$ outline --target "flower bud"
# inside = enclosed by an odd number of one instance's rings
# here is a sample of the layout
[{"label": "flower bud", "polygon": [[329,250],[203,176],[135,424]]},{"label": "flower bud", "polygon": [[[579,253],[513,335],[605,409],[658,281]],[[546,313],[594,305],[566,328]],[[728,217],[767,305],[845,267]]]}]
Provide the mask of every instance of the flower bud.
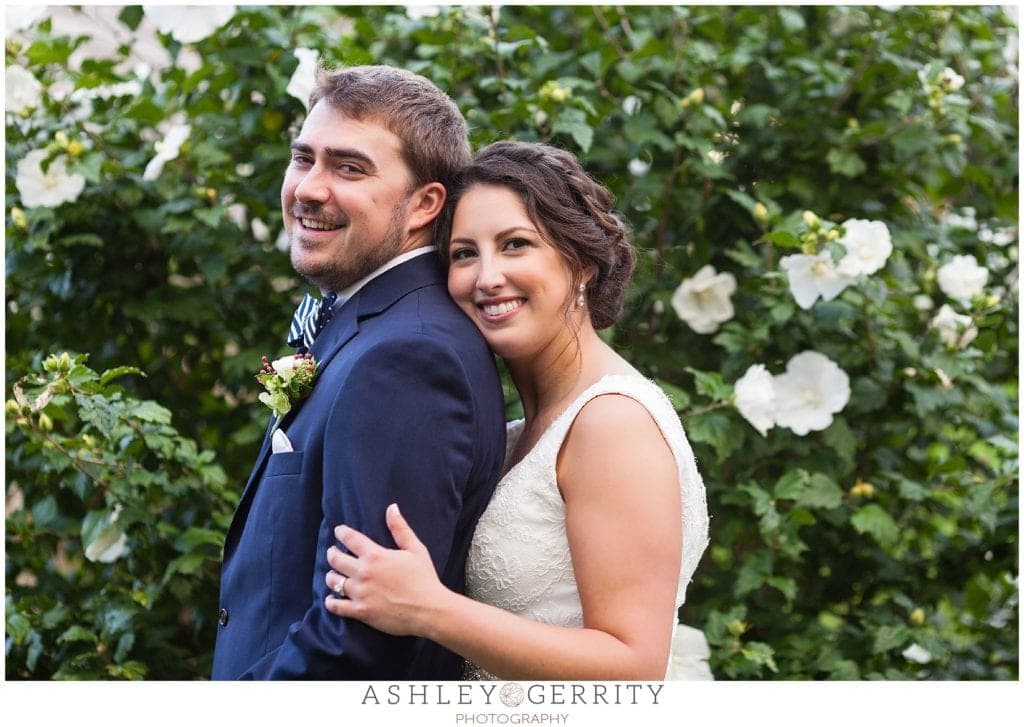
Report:
[{"label": "flower bud", "polygon": [[702,104],[705,98],[705,93],[703,88],[697,88],[688,95],[687,97],[693,105],[698,105]]},{"label": "flower bud", "polygon": [[859,121],[855,118],[852,117],[848,119],[848,128],[855,131],[860,129],[859,125]]},{"label": "flower bud", "polygon": [[763,203],[759,202],[754,205],[753,214],[754,218],[760,222],[766,222],[769,218],[769,213],[767,207]]},{"label": "flower bud", "polygon": [[13,399],[8,399],[5,404],[5,408],[7,415],[15,416],[19,414],[21,410],[21,406],[17,401]]},{"label": "flower bud", "polygon": [[72,140],[68,145],[67,150],[69,155],[76,157],[80,156],[85,150],[85,148],[83,144],[77,140]]},{"label": "flower bud", "polygon": [[910,620],[913,624],[918,626],[923,625],[925,619],[925,615],[924,610],[918,607],[913,610],[910,615]]},{"label": "flower bud", "polygon": [[819,217],[811,210],[805,210],[802,214],[803,221],[809,229],[814,230],[818,229],[820,227],[821,221]]},{"label": "flower bud", "polygon": [[11,217],[14,224],[17,228],[24,230],[28,230],[28,219],[26,213],[20,207],[12,207],[11,212]]},{"label": "flower bud", "polygon": [[555,81],[549,80],[542,85],[538,93],[539,97],[543,100],[548,100],[557,103],[562,103],[568,99],[571,95],[571,90],[562,86]]},{"label": "flower bud", "polygon": [[866,482],[859,478],[858,478],[853,486],[850,490],[850,494],[855,497],[859,497],[870,498],[874,496],[875,489],[871,483]]},{"label": "flower bud", "polygon": [[749,626],[746,622],[738,619],[735,619],[728,624],[727,629],[733,636],[738,637],[748,630]]},{"label": "flower bud", "polygon": [[44,413],[39,414],[38,424],[40,429],[45,432],[50,432],[53,428],[53,424],[52,420],[48,415]]},{"label": "flower bud", "polygon": [[954,145],[959,145],[962,141],[962,136],[959,134],[953,133],[955,134],[950,134],[944,137],[944,140],[948,143]]},{"label": "flower bud", "polygon": [[56,132],[54,137],[57,143],[61,149],[67,149],[69,145],[69,138],[65,132],[61,130]]},{"label": "flower bud", "polygon": [[63,351],[59,359],[59,366],[58,371],[61,373],[69,373],[72,367],[72,362],[68,353]]}]

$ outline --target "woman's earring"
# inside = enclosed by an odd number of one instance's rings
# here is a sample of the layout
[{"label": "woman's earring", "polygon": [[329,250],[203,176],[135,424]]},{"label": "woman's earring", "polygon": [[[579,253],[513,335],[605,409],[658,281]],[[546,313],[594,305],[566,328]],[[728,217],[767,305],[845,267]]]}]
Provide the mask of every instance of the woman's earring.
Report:
[{"label": "woman's earring", "polygon": [[579,293],[577,297],[576,302],[577,308],[581,308],[585,307],[586,302],[585,293],[585,284],[581,283],[579,286]]}]

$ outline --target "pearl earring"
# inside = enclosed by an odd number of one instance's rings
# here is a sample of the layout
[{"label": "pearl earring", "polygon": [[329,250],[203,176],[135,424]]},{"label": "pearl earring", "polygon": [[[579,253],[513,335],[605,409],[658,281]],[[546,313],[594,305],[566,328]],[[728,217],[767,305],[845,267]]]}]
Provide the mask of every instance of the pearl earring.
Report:
[{"label": "pearl earring", "polygon": [[579,293],[577,297],[576,302],[577,308],[581,308],[585,307],[586,302],[585,293],[585,284],[581,283],[579,286]]}]

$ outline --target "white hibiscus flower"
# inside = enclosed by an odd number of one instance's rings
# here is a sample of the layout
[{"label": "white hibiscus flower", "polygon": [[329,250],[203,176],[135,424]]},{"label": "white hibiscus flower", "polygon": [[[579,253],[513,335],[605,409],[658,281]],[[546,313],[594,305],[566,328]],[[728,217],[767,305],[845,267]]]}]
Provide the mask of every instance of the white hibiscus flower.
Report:
[{"label": "white hibiscus flower", "polygon": [[269,239],[269,229],[266,223],[261,218],[254,218],[251,222],[251,231],[254,239],[261,242]]},{"label": "white hibiscus flower", "polygon": [[792,294],[798,305],[804,309],[809,309],[819,296],[826,301],[832,300],[853,282],[852,278],[839,272],[828,250],[815,255],[798,254],[786,256],[780,260],[780,265],[786,272]]},{"label": "white hibiscus flower", "polygon": [[162,5],[143,5],[144,13],[162,33],[168,34],[181,43],[195,43],[211,35],[232,18],[236,10],[235,5],[194,5],[184,6]]},{"label": "white hibiscus flower", "polygon": [[57,207],[64,203],[76,200],[85,187],[85,178],[78,174],[69,174],[63,157],[58,157],[50,163],[45,173],[42,168],[42,162],[49,156],[45,150],[34,150],[29,152],[18,163],[15,183],[21,197],[22,203],[27,207]]},{"label": "white hibiscus flower", "polygon": [[776,403],[773,377],[762,364],[756,364],[749,367],[741,378],[734,384],[735,405],[740,414],[764,437],[775,424],[775,413]]},{"label": "white hibiscus flower", "polygon": [[5,108],[8,113],[22,114],[38,106],[42,99],[42,85],[31,72],[18,65],[14,64],[6,66],[5,79]]},{"label": "white hibiscus flower", "polygon": [[776,425],[789,428],[801,437],[811,431],[824,430],[832,424],[834,414],[842,410],[850,399],[849,377],[838,365],[823,354],[813,351],[805,351],[792,357],[787,364],[785,373],[774,377],[773,381],[776,400]]},{"label": "white hibiscus flower", "polygon": [[879,221],[852,219],[844,223],[845,234],[838,240],[846,249],[846,254],[839,263],[837,269],[840,274],[852,277],[871,274],[882,268],[893,250],[890,233],[886,225]]},{"label": "white hibiscus flower", "polygon": [[901,653],[907,660],[922,664],[928,664],[932,659],[932,654],[917,643],[913,643]]},{"label": "white hibiscus flower", "polygon": [[969,255],[957,255],[949,262],[939,268],[937,275],[937,281],[940,289],[948,296],[963,303],[969,302],[972,297],[981,293],[988,279],[989,271],[985,268],[979,265],[974,257]]},{"label": "white hibiscus flower", "polygon": [[7,34],[30,27],[47,15],[47,8],[45,4],[34,4],[32,5],[24,4],[22,5],[5,5],[4,9],[6,30]]},{"label": "white hibiscus flower", "polygon": [[945,344],[959,348],[963,348],[970,344],[978,335],[978,330],[970,316],[957,314],[949,304],[944,304],[930,323],[930,327],[938,330],[940,338]]},{"label": "white hibiscus flower", "polygon": [[650,169],[650,163],[637,158],[633,158],[628,164],[628,169],[631,174],[638,177],[646,175]]},{"label": "white hibiscus flower", "polygon": [[149,162],[144,170],[143,179],[153,181],[159,177],[166,162],[178,157],[182,145],[189,136],[191,128],[188,124],[176,124],[171,127],[162,141],[157,141],[155,145],[156,154]]},{"label": "white hibiscus flower", "polygon": [[89,543],[85,550],[85,556],[89,561],[104,563],[111,563],[121,557],[127,550],[126,546],[127,540],[126,535],[116,524],[122,508],[117,504],[100,533]]},{"label": "white hibiscus flower", "polygon": [[965,78],[949,67],[945,67],[940,75],[940,82],[947,91],[954,92],[963,87],[965,83]]},{"label": "white hibiscus flower", "polygon": [[303,104],[308,106],[309,98],[315,85],[315,76],[318,58],[318,51],[306,48],[298,48],[293,51],[293,55],[299,60],[299,64],[292,76],[286,89],[290,95],[300,100]]},{"label": "white hibiscus flower", "polygon": [[972,207],[964,207],[962,210],[963,214],[949,212],[944,216],[943,221],[946,227],[967,229],[973,231],[978,229],[978,223],[976,217],[976,210]]},{"label": "white hibiscus flower", "polygon": [[915,309],[919,311],[927,311],[934,308],[934,303],[930,296],[923,294],[914,295],[912,303]]},{"label": "white hibiscus flower", "polygon": [[407,17],[415,20],[420,19],[437,17],[440,13],[440,7],[435,5],[425,5],[417,4],[415,5],[406,5],[405,10]]},{"label": "white hibiscus flower", "polygon": [[729,320],[735,315],[731,297],[736,289],[736,281],[734,276],[728,272],[718,273],[712,265],[706,265],[699,270],[696,275],[683,281],[671,298],[672,305],[679,317],[698,333],[709,334],[717,330],[720,324]]}]

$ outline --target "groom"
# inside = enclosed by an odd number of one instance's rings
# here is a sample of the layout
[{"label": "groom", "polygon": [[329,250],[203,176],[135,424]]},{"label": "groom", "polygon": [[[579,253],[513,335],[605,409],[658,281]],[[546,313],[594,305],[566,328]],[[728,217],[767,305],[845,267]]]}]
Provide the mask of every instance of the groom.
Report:
[{"label": "groom", "polygon": [[385,507],[395,501],[429,548],[438,574],[451,589],[463,589],[465,559],[475,524],[493,492],[504,455],[504,406],[492,354],[470,320],[450,301],[433,242],[434,225],[454,175],[470,160],[466,124],[454,103],[426,79],[394,67],[368,66],[319,73],[307,116],[293,148],[280,195],[293,268],[321,290],[324,299],[301,304],[288,342],[311,354],[319,368],[310,394],[283,417],[272,437],[267,435],[225,540],[218,632],[213,669],[214,679],[459,679],[460,658],[431,642],[409,637],[393,637],[325,611],[327,556],[336,524],[348,524],[382,543],[394,544],[385,523]]}]

